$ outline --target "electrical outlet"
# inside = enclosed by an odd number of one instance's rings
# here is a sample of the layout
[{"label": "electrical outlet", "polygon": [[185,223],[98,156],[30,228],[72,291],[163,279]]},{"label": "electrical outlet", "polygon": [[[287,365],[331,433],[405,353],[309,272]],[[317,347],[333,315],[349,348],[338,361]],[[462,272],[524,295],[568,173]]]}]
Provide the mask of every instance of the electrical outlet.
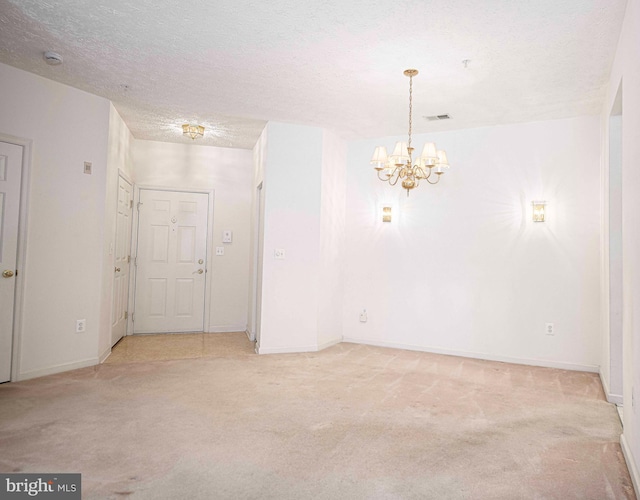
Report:
[{"label": "electrical outlet", "polygon": [[76,333],[84,333],[86,330],[86,319],[78,319],[76,322]]},{"label": "electrical outlet", "polygon": [[367,322],[367,312],[364,308],[360,314],[359,320],[364,323]]},{"label": "electrical outlet", "polygon": [[216,256],[224,256],[224,252],[225,248],[223,247],[216,247]]},{"label": "electrical outlet", "polygon": [[546,323],[545,325],[545,329],[546,335],[550,335],[551,336],[555,335],[554,323]]},{"label": "electrical outlet", "polygon": [[274,255],[275,259],[285,259],[285,250],[283,249],[275,249],[274,251]]}]

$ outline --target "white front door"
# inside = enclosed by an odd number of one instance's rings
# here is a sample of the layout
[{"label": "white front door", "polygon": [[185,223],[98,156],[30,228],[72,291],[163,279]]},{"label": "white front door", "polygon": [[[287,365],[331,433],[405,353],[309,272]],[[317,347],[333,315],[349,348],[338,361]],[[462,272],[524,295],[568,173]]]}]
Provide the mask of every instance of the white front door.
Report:
[{"label": "white front door", "polygon": [[23,146],[0,142],[0,286],[0,383],[9,381],[11,377],[11,370],[14,308],[16,275],[19,210],[22,168]]},{"label": "white front door", "polygon": [[115,345],[125,334],[128,316],[127,312],[129,293],[131,224],[132,206],[132,185],[120,175],[118,181],[118,196],[115,243],[113,291],[112,318],[112,331],[111,346]]},{"label": "white front door", "polygon": [[191,332],[202,332],[204,328],[204,313],[207,247],[208,207],[208,194],[202,193],[164,191],[141,189],[140,193],[135,300],[134,333]]}]

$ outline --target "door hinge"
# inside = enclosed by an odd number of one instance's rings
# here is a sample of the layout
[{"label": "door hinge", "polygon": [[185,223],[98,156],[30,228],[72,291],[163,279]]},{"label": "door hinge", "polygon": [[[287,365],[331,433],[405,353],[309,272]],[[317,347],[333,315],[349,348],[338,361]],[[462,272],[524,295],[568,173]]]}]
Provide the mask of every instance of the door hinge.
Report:
[{"label": "door hinge", "polygon": [[130,200],[130,204],[129,205],[130,209],[133,208],[133,200]]},{"label": "door hinge", "polygon": [[127,318],[128,320],[128,311],[125,311],[124,316],[125,321]]},{"label": "door hinge", "polygon": [[130,254],[127,258],[127,263],[130,263],[131,262],[131,258]]},{"label": "door hinge", "polygon": [[131,321],[134,322],[135,320],[135,313],[132,313],[131,317]]}]

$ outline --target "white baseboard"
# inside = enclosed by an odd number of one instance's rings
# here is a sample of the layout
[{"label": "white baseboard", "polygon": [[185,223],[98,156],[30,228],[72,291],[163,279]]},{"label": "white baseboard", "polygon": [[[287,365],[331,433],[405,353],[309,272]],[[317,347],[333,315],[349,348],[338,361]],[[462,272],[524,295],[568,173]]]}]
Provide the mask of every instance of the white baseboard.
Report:
[{"label": "white baseboard", "polygon": [[98,365],[98,358],[91,358],[85,360],[69,363],[57,365],[51,367],[20,373],[18,377],[18,381],[21,381],[44,376],[55,374],[72,370]]},{"label": "white baseboard", "polygon": [[251,333],[249,329],[246,329],[245,332],[249,341],[254,342],[255,340],[255,336]]},{"label": "white baseboard", "polygon": [[318,351],[318,345],[311,345],[309,346],[287,347],[265,348],[261,346],[257,348],[257,353],[262,355],[263,354],[273,354],[296,353],[314,352]]},{"label": "white baseboard", "polygon": [[599,373],[599,366],[593,365],[585,365],[545,360],[522,358],[494,355],[486,353],[482,353],[445,349],[383,341],[376,340],[360,339],[345,337],[343,342],[401,349],[462,357],[469,358],[518,364],[561,369],[576,371],[583,371],[595,373]]},{"label": "white baseboard", "polygon": [[320,351],[337,344],[342,342],[342,339],[335,339],[319,344],[313,345],[294,347],[265,348],[258,346],[256,348],[256,352],[259,354],[273,354],[294,353],[315,352]]},{"label": "white baseboard", "polygon": [[608,383],[605,377],[603,377],[602,371],[599,371],[600,378],[607,401],[612,404],[621,405],[623,404],[623,396],[616,394],[611,394],[609,388]]},{"label": "white baseboard", "polygon": [[336,338],[338,339],[333,339],[325,342],[321,344],[318,344],[317,349],[317,351],[320,351],[341,343],[344,340],[341,338]]},{"label": "white baseboard", "polygon": [[247,331],[246,325],[233,325],[229,326],[210,326],[204,333],[228,333],[243,332]]},{"label": "white baseboard", "polygon": [[624,432],[620,437],[620,442],[623,453],[633,484],[636,496],[640,498],[640,475],[633,455],[627,441]]},{"label": "white baseboard", "polygon": [[103,352],[99,357],[99,363],[101,364],[110,356],[111,352],[111,348],[109,348]]}]

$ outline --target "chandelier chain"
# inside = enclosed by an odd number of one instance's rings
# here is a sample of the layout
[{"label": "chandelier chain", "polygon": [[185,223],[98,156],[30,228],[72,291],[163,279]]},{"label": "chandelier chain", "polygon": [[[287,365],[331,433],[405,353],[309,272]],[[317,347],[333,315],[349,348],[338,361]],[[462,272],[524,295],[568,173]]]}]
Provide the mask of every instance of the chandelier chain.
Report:
[{"label": "chandelier chain", "polygon": [[409,101],[409,124],[408,143],[408,147],[409,155],[411,158],[411,147],[412,125],[412,82],[413,76],[410,76],[410,80]]}]

